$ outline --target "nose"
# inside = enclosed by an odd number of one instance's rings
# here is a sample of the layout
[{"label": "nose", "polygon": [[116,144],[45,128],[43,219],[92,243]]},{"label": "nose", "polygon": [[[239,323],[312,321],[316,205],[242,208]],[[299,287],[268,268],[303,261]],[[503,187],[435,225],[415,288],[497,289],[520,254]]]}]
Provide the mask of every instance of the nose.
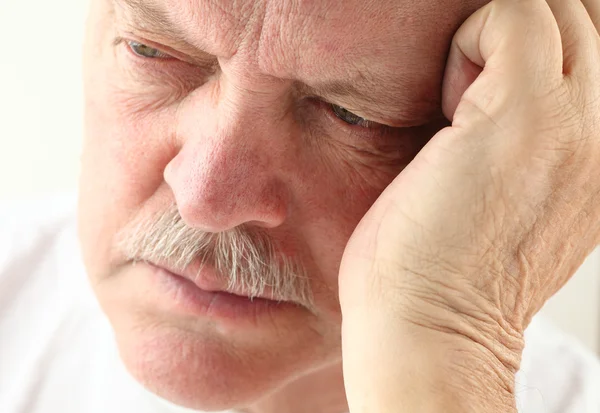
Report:
[{"label": "nose", "polygon": [[209,232],[223,232],[244,224],[248,224],[270,228],[280,226],[286,219],[289,208],[289,194],[282,175],[283,163],[291,143],[283,139],[290,136],[289,123],[281,113],[281,105],[272,99],[267,105],[263,100],[267,96],[244,92],[237,88],[227,88],[220,84],[221,95],[217,99],[207,92],[190,98],[179,110],[177,130],[180,150],[165,169],[165,180],[173,191],[180,214],[187,225]]}]

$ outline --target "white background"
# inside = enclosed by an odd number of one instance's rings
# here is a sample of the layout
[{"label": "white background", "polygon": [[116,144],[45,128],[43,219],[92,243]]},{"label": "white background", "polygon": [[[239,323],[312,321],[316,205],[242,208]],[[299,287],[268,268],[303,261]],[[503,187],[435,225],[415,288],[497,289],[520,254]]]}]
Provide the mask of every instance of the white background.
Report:
[{"label": "white background", "polygon": [[[57,192],[74,191],[76,187],[82,125],[80,70],[81,43],[87,0],[0,0],[0,132],[0,198],[31,197]],[[545,307],[544,312],[561,327],[577,336],[589,347],[600,352],[600,255],[594,254],[572,281]]]}]

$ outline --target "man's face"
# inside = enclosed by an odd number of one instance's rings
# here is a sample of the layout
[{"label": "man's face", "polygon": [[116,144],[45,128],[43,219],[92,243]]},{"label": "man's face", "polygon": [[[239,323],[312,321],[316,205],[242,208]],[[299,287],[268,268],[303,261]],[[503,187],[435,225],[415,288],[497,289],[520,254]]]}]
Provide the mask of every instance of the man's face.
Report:
[{"label": "man's face", "polygon": [[[338,267],[347,241],[361,217],[434,132],[442,126],[439,105],[445,57],[453,32],[475,7],[458,1],[387,1],[188,0],[94,0],[85,49],[86,127],[80,194],[80,233],[86,266],[95,291],[114,328],[124,363],[139,381],[162,396],[183,405],[204,409],[219,409],[247,405],[299,377],[340,362],[340,311],[337,290]],[[216,291],[228,289],[240,295],[257,295],[264,298],[253,300]],[[200,289],[178,275],[195,275]],[[310,295],[299,294],[304,286]]]}]

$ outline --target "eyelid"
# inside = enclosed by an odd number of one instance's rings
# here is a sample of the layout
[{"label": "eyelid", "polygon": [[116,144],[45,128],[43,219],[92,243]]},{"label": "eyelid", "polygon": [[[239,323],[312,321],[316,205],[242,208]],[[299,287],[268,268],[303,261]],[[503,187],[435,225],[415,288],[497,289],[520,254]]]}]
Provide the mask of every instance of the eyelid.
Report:
[{"label": "eyelid", "polygon": [[[137,58],[143,58],[136,55],[130,48],[130,43],[136,43],[144,45],[154,49],[157,49],[160,53],[166,55],[163,57],[159,57],[155,60],[161,61],[170,60],[175,60],[191,64],[195,64],[190,57],[182,54],[167,46],[159,44],[149,40],[139,38],[138,36],[131,35],[121,36],[116,37],[113,43],[116,46],[123,44],[126,45],[130,52]],[[145,59],[149,61],[153,59]]]},{"label": "eyelid", "polygon": [[[113,41],[113,45],[117,47],[121,46],[130,58],[142,60],[147,64],[154,64],[158,61],[170,60],[175,58],[162,51],[161,49],[155,48],[148,44],[125,38],[118,37]],[[144,57],[137,53],[133,49],[133,44],[142,45],[152,49],[155,49],[162,55],[155,58]],[[156,62],[151,62],[154,60]]]},{"label": "eyelid", "polygon": [[363,111],[353,109],[340,103],[335,103],[332,99],[301,89],[300,90],[304,98],[327,107],[322,107],[321,110],[324,110],[336,117],[338,121],[342,121],[333,112],[330,106],[333,105],[339,106],[345,109],[359,117],[363,118],[366,121],[361,125],[347,125],[351,127],[367,129],[386,128],[404,128],[404,125],[394,125],[384,122],[376,120],[372,120],[360,113]]},{"label": "eyelid", "polygon": [[[369,119],[364,117],[352,110],[344,106],[330,102],[326,101],[321,101],[328,107],[324,109],[329,110],[329,114],[333,116],[338,120],[346,125],[351,128],[374,129],[389,127],[389,126]],[[332,105],[338,106],[348,111],[363,120],[359,123],[355,125],[349,124],[345,122],[341,119],[335,113],[333,109]]]},{"label": "eyelid", "polygon": [[[127,45],[132,52],[140,57],[145,58],[157,59],[158,60],[173,59],[174,57],[164,52],[158,48],[153,47],[149,45],[135,41],[127,41]],[[135,48],[141,46],[146,47],[152,50],[157,52],[157,56],[145,56],[137,52]]]},{"label": "eyelid", "polygon": [[351,125],[346,123],[338,117],[333,111],[329,102],[317,97],[313,97],[308,100],[317,107],[315,108],[322,113],[324,113],[329,122],[335,127],[339,129],[344,130],[351,136],[355,136],[357,138],[369,140],[375,138],[385,138],[396,134],[399,129],[383,124],[370,121],[371,123],[368,127],[357,125]]}]

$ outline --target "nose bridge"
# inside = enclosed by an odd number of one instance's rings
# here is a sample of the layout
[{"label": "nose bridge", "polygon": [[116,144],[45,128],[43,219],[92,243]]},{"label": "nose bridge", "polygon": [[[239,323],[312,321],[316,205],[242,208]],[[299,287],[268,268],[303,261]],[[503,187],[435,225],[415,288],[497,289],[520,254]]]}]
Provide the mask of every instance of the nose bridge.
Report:
[{"label": "nose bridge", "polygon": [[283,140],[286,118],[282,113],[284,95],[281,91],[248,89],[225,82],[218,85],[219,91],[211,95],[198,96],[181,108],[178,131],[181,142],[181,150],[165,171],[165,178],[173,190],[182,216],[189,224],[213,232],[220,232],[251,221],[266,226],[275,226],[281,223],[287,211],[285,186],[280,177],[280,166],[288,145]]},{"label": "nose bridge", "polygon": [[250,125],[255,128],[260,127],[268,129],[284,119],[290,108],[290,92],[291,84],[266,77],[259,77],[234,81],[230,81],[224,75],[219,84],[220,93],[216,94],[216,105],[220,108],[219,112],[224,116],[228,115],[240,123],[244,122],[246,127]]},{"label": "nose bridge", "polygon": [[[184,134],[183,138],[187,141],[196,139],[204,141],[208,138],[216,148],[223,150],[232,150],[240,156],[244,152],[248,156],[255,152],[253,160],[257,160],[256,155],[276,152],[279,146],[283,146],[287,143],[277,137],[286,127],[290,120],[286,118],[289,111],[289,97],[288,86],[278,82],[266,80],[249,79],[244,82],[231,82],[223,75],[209,93],[196,99],[183,114],[184,119],[180,119]],[[267,147],[271,151],[264,151]]]},{"label": "nose bridge", "polygon": [[197,139],[191,138],[189,145],[195,153],[198,168],[206,174],[205,178],[219,180],[222,187],[231,187],[230,193],[234,192],[233,187],[242,182],[255,185],[264,184],[274,177],[277,164],[281,161],[286,143],[278,136],[285,128],[285,96],[281,91],[265,87],[263,91],[256,89],[246,89],[237,84],[221,81],[220,92],[210,105],[209,113],[213,112],[214,121],[208,121],[212,126],[205,131],[201,116],[195,120],[200,123],[197,127],[198,134]]}]

